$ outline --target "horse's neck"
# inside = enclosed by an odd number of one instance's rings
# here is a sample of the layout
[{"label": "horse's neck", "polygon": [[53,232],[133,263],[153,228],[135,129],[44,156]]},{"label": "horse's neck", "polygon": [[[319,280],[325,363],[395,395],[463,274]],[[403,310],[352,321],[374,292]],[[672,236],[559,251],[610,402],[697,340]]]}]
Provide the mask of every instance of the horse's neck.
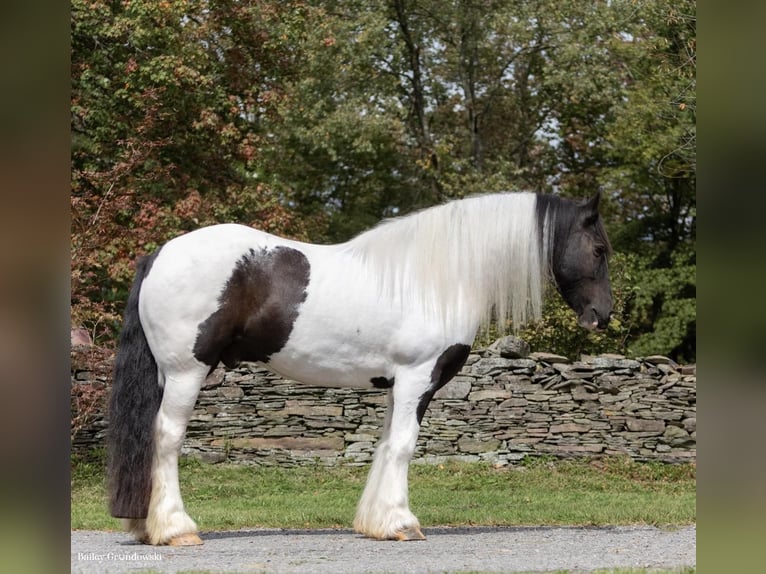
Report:
[{"label": "horse's neck", "polygon": [[379,226],[347,244],[367,267],[368,275],[381,283],[389,292],[420,299],[423,305],[435,308],[443,315],[460,315],[462,319],[486,321],[493,309],[502,321],[511,316],[516,324],[524,322],[528,315],[538,316],[541,304],[541,264],[534,196],[530,194],[510,194],[503,196],[475,198],[445,205]]}]

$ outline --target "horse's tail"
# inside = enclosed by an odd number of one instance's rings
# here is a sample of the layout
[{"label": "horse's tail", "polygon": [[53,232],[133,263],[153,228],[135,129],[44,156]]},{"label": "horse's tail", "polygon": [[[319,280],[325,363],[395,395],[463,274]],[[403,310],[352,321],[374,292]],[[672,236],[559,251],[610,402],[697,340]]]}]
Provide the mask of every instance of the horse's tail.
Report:
[{"label": "horse's tail", "polygon": [[151,490],[151,471],[154,448],[154,423],[162,399],[163,391],[159,381],[157,364],[148,344],[139,316],[139,296],[142,284],[156,257],[156,253],[138,260],[136,275],[127,301],[115,364],[113,383],[109,408],[109,426],[107,438],[108,460],[108,484],[110,500],[110,511],[113,516],[123,518],[143,518],[147,516]]}]

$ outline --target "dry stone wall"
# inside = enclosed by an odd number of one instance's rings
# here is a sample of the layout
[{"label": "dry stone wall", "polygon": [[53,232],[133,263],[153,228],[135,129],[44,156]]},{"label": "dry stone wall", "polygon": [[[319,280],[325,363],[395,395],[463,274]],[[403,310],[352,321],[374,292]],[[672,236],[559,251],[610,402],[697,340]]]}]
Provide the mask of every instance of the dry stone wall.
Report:
[{"label": "dry stone wall", "polygon": [[[679,366],[661,355],[632,360],[619,355],[584,356],[575,362],[558,355],[537,352],[527,356],[507,346],[497,345],[472,353],[460,373],[435,395],[423,421],[414,462],[436,463],[451,459],[509,464],[528,456],[585,457],[626,454],[636,460],[675,462],[696,460],[696,366]],[[187,431],[183,452],[210,462],[231,461],[259,465],[344,464],[357,465],[371,462],[386,407],[386,391],[310,387],[283,379],[257,364],[245,364],[231,371],[216,370],[205,383]],[[102,445],[107,422],[101,413],[73,439],[74,452]],[[73,384],[87,383],[94,376],[86,371],[73,373]]]}]

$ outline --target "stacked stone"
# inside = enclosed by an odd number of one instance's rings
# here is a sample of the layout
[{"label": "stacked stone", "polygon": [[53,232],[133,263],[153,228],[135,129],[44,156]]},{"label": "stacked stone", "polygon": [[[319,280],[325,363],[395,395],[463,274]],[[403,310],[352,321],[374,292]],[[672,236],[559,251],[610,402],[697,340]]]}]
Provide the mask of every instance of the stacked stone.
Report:
[{"label": "stacked stone", "polygon": [[257,465],[335,464],[341,457],[361,464],[370,461],[380,422],[384,414],[386,399],[385,394],[378,390],[341,389],[308,386],[289,380],[285,380],[259,365],[245,364],[239,368],[227,371],[218,368],[206,381],[189,424],[183,451],[209,462],[230,460]]},{"label": "stacked stone", "polygon": [[574,363],[565,357],[546,353],[534,353],[525,358],[496,357],[486,353],[469,356],[469,362],[454,380],[437,394],[422,431],[417,455],[423,457],[425,462],[438,462],[450,457],[465,460],[490,460],[503,465],[531,455],[550,455],[558,457],[608,455],[627,455],[637,460],[677,462],[696,459],[696,369],[692,366],[680,367],[665,357],[655,356],[633,361],[618,354],[584,357]]},{"label": "stacked stone", "polygon": [[[584,457],[627,455],[636,460],[674,462],[696,459],[696,367],[678,365],[666,357],[654,356],[632,360],[619,355],[582,356],[578,360],[547,353],[533,353],[517,338],[504,338],[486,349],[474,351],[459,374],[436,394],[423,420],[414,462],[437,463],[450,459],[491,462],[501,465],[517,462],[527,456]],[[310,387],[278,377],[258,364],[245,364],[230,371],[217,370],[206,380],[187,431],[183,452],[213,462],[227,460],[256,465],[350,464],[355,465],[370,463],[384,417],[387,391]],[[106,422],[101,414],[73,440],[73,450],[87,450],[102,444]],[[73,385],[88,382],[88,373],[73,373]]]},{"label": "stacked stone", "polygon": [[[90,414],[84,426],[71,436],[71,452],[76,453],[84,453],[103,448],[107,429],[107,424],[103,407]],[[70,372],[73,397],[78,392],[77,385],[91,385],[102,390],[108,388],[108,378],[106,374],[84,370],[74,369]],[[75,414],[73,409],[72,413],[73,419]]]}]

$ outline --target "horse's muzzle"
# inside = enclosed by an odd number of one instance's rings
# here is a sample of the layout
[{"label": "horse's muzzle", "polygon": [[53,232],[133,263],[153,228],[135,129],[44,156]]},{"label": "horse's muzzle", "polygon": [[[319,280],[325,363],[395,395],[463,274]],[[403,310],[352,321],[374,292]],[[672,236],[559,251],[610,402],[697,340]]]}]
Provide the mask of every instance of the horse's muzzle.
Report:
[{"label": "horse's muzzle", "polygon": [[598,312],[594,307],[590,307],[578,316],[578,324],[582,327],[589,330],[605,330],[610,322],[611,312],[603,314]]}]

